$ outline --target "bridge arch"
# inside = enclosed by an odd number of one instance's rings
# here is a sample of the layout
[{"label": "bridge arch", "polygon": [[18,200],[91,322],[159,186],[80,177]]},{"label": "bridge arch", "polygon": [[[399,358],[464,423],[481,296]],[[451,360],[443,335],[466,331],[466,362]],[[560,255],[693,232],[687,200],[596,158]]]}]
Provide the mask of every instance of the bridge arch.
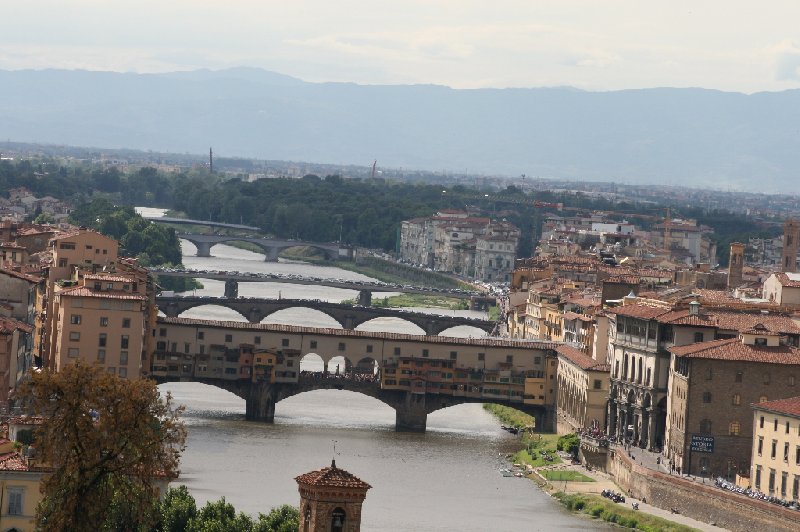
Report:
[{"label": "bridge arch", "polygon": [[[248,322],[247,316],[235,309],[223,304],[211,303],[192,306],[181,311],[177,316],[192,319],[213,319],[223,321]],[[208,313],[213,311],[216,317],[209,318]]]},{"label": "bridge arch", "polygon": [[[376,317],[364,320],[357,325],[355,330],[369,332],[389,332],[407,334],[417,334],[422,335],[426,334],[425,330],[412,320],[399,317],[390,317],[376,316]],[[409,331],[409,327],[413,327],[415,331]]]},{"label": "bridge arch", "polygon": [[[298,325],[298,319],[302,319],[303,325],[322,328],[343,328],[342,323],[325,311],[313,308],[309,306],[294,305],[279,309],[265,315],[259,322],[265,324],[273,324]],[[303,313],[302,317],[298,318],[298,310]]]},{"label": "bridge arch", "polygon": [[456,325],[443,330],[438,333],[439,335],[463,338],[481,338],[489,336],[488,332],[478,327],[467,325]]}]

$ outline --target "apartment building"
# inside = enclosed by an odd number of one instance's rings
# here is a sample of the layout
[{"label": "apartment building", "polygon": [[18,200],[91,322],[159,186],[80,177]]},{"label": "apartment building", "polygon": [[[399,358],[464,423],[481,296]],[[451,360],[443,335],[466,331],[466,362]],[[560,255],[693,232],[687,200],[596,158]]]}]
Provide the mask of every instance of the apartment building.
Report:
[{"label": "apartment building", "polygon": [[566,433],[585,428],[601,428],[605,427],[606,409],[609,387],[609,365],[595,360],[580,350],[568,345],[562,345],[557,348],[558,358],[558,384],[557,407],[559,433]]},{"label": "apartment building", "polygon": [[766,494],[790,501],[800,502],[800,397],[796,396],[790,398],[757,403],[752,405],[753,413],[753,432],[751,456],[750,483],[751,487]]},{"label": "apartment building", "polygon": [[87,274],[77,281],[64,281],[57,283],[53,297],[53,313],[49,359],[56,371],[78,359],[103,366],[109,372],[124,378],[140,378],[143,369],[142,362],[146,357],[144,338],[149,315],[146,290],[133,275],[103,274]]}]

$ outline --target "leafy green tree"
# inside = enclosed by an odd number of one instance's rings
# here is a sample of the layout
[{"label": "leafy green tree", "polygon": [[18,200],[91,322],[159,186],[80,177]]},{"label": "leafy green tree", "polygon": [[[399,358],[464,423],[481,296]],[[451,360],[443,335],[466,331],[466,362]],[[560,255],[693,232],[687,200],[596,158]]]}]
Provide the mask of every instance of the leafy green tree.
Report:
[{"label": "leafy green tree", "polygon": [[197,515],[197,511],[195,499],[190,495],[188,489],[184,484],[176,488],[170,488],[167,492],[160,506],[160,530],[164,532],[184,532],[188,528],[189,524]]},{"label": "leafy green tree", "polygon": [[[154,516],[152,510],[157,499],[156,479],[177,477],[180,453],[184,446],[186,431],[178,416],[183,409],[175,407],[169,394],[162,398],[154,381],[121,379],[104,371],[101,367],[77,361],[56,373],[49,370],[34,373],[23,391],[26,400],[45,421],[36,431],[35,439],[41,460],[51,465],[54,471],[42,483],[43,499],[37,509],[37,529],[44,531],[94,531],[102,529],[110,515],[127,516],[139,514],[145,522]],[[115,503],[125,508],[114,508]]]},{"label": "leafy green tree", "polygon": [[187,532],[251,532],[253,529],[253,520],[247,515],[241,512],[237,514],[234,507],[223,498],[216,501],[209,501],[198,513],[195,518],[190,521],[186,529]]},{"label": "leafy green tree", "polygon": [[260,513],[258,520],[254,523],[253,532],[294,532],[298,530],[300,517],[298,508],[289,505],[282,505],[282,506],[274,508],[266,515]]}]

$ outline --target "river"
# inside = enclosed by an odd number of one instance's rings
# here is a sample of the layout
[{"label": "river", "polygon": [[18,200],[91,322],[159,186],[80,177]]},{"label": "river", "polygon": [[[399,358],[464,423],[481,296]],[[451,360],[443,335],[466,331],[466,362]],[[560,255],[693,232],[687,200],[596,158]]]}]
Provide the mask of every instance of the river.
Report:
[{"label": "river", "polygon": [[[219,389],[195,383],[174,383],[160,386],[187,407],[185,415],[188,431],[187,447],[181,460],[181,477],[175,484],[186,484],[199,505],[223,496],[239,510],[254,515],[281,504],[299,505],[295,476],[329,465],[335,453],[336,464],[372,485],[363,508],[362,526],[364,531],[429,531],[584,530],[603,526],[569,513],[528,480],[502,476],[498,471],[504,464],[499,454],[516,450],[517,438],[500,429],[498,421],[476,404],[460,405],[430,414],[426,434],[395,433],[393,409],[374,399],[347,391],[322,390],[294,396],[277,404],[274,425],[244,421],[244,400]],[[182,241],[184,265],[192,269],[295,273],[320,277],[369,279],[363,275],[334,268],[285,262],[268,263],[258,254],[223,245],[213,246],[211,258],[196,258],[192,244]],[[324,299],[335,301],[354,297],[356,292],[332,288],[270,283],[240,283],[240,295],[249,296]],[[332,327],[339,326],[324,314],[306,309],[290,309],[266,318],[265,322]],[[420,333],[415,326],[397,319],[381,318],[360,326],[360,330]],[[228,309],[208,306],[188,312],[182,316],[209,319],[245,320]],[[204,286],[196,295],[223,295],[223,282],[203,279]],[[448,331],[455,336],[483,335],[477,329],[459,328]],[[303,369],[319,369],[314,361],[304,360]],[[485,315],[461,310],[458,315]]]}]

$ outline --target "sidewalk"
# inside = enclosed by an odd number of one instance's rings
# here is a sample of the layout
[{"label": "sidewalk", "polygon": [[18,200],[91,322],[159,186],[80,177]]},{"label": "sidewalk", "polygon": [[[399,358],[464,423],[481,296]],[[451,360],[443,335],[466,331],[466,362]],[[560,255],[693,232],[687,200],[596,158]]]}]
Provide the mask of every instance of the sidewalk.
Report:
[{"label": "sidewalk", "polygon": [[[629,497],[623,490],[616,485],[611,477],[602,472],[586,470],[582,465],[565,463],[540,468],[536,470],[570,470],[578,472],[595,480],[595,482],[578,482],[546,481],[553,487],[553,491],[563,491],[567,493],[577,493],[598,494],[604,489],[608,489],[625,494],[626,500],[625,506],[630,509],[632,503],[639,502],[639,511],[665,519],[669,521],[687,526],[706,532],[727,530],[717,526],[702,522],[680,514],[673,514],[669,511],[653,506],[633,497]],[[644,452],[648,454],[653,454],[651,458],[637,456],[636,461],[644,465],[640,460],[651,460],[652,469],[657,469],[656,458],[657,454]],[[662,472],[668,472],[658,468]]]}]

